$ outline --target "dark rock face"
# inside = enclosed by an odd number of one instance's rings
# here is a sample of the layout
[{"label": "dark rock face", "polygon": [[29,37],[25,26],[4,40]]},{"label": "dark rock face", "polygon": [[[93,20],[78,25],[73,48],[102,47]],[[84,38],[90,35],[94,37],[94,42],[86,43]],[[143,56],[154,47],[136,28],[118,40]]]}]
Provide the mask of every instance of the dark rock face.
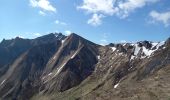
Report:
[{"label": "dark rock face", "polygon": [[152,47],[152,46],[151,42],[144,40],[146,41],[141,41],[137,43],[139,47],[142,47],[143,46],[148,49]]},{"label": "dark rock face", "polygon": [[52,33],[47,35],[39,37],[35,39],[23,39],[18,37],[14,39],[10,40],[3,40],[0,44],[0,99],[5,100],[76,100],[104,100],[102,99],[111,100],[111,99],[120,100],[126,98],[126,100],[148,100],[165,99],[165,100],[169,97],[170,65],[170,39],[168,38],[165,42],[161,42],[155,43],[148,41],[142,41],[135,43],[110,44],[106,46],[101,46],[91,42],[81,37],[74,33],[66,37],[60,33]]},{"label": "dark rock face", "polygon": [[165,44],[167,47],[170,46],[170,38],[168,38],[165,43]]},{"label": "dark rock face", "polygon": [[3,40],[0,44],[0,68],[4,66],[5,65],[6,65],[11,62],[12,63],[15,59],[28,50],[34,46],[42,44],[49,43],[53,42],[57,40],[62,40],[67,37],[65,37],[65,36],[60,33],[59,34],[57,33],[53,34],[52,32],[51,34],[47,35],[34,39],[30,40],[31,39],[24,39],[17,37],[15,39],[9,40]]},{"label": "dark rock face", "polygon": [[[0,69],[0,76],[1,74],[0,80],[5,82],[5,84],[1,84],[1,90],[7,92],[0,92],[1,97],[7,97],[13,95],[12,98],[16,98],[21,92],[19,92],[26,86],[21,84],[25,83],[26,84],[30,84],[27,80],[35,80],[39,78],[45,66],[49,59],[58,49],[61,45],[61,40],[59,39],[63,39],[66,37],[59,34],[60,38],[56,37],[55,34],[50,34],[45,36],[31,40],[27,39],[17,38],[10,40],[3,40],[0,45],[0,54],[3,56],[0,56],[1,59],[0,60],[1,64]],[[13,88],[13,90],[10,90],[10,88]]]},{"label": "dark rock face", "polygon": [[[18,94],[22,93],[23,95],[22,91],[24,91],[23,88],[25,88],[29,83],[30,85],[29,80],[40,80],[39,78],[42,73],[43,70],[46,64],[49,59],[54,53],[57,49],[57,48],[60,44],[56,41],[56,43],[53,43],[41,45],[34,47],[27,52],[22,56],[15,61],[9,68],[5,75],[4,75],[2,79],[5,80],[5,84],[2,85],[2,90],[5,91],[11,91],[6,93],[8,94],[2,95],[5,97],[11,95],[15,95],[12,97],[16,99]],[[14,88],[14,90],[12,91],[8,90],[8,84],[12,84],[10,86]],[[34,81],[34,84],[40,84],[38,83]],[[11,73],[15,73],[14,75]],[[29,95],[31,95],[30,93]]]},{"label": "dark rock face", "polygon": [[[52,68],[49,70],[55,69],[58,71],[56,72],[51,72],[54,73],[58,73],[58,75],[54,74],[51,80],[45,84],[48,84],[46,88],[48,91],[52,91],[56,90],[60,91],[64,91],[72,87],[77,85],[93,72],[94,68],[94,66],[97,62],[96,56],[97,54],[96,44],[93,43],[84,39],[81,37],[75,34],[71,34],[64,42],[61,47],[60,47],[58,52],[54,55],[55,59],[52,60],[48,66],[48,68]],[[53,89],[49,89],[49,85],[51,87],[53,87]],[[59,70],[60,69],[62,70]],[[54,84],[51,84],[52,83]]]},{"label": "dark rock face", "polygon": [[115,47],[115,44],[111,43],[106,46]]},{"label": "dark rock face", "polygon": [[14,38],[16,39],[8,40],[3,40],[0,44],[0,56],[1,54],[0,59],[0,68],[10,62],[14,60],[23,53],[31,47],[31,45],[30,40],[20,39],[22,38]]},{"label": "dark rock face", "polygon": [[50,33],[50,34],[42,36],[43,37],[39,37],[37,38],[32,40],[31,43],[34,45],[44,44],[54,42],[57,40],[62,40],[66,38],[66,36],[65,36],[60,33]]},{"label": "dark rock face", "polygon": [[146,47],[147,49],[152,47],[152,44],[148,41],[144,41],[143,40],[142,45]]},{"label": "dark rock face", "polygon": [[125,54],[126,51],[124,47],[120,44],[118,44],[115,46],[119,51],[120,52],[124,52]]}]

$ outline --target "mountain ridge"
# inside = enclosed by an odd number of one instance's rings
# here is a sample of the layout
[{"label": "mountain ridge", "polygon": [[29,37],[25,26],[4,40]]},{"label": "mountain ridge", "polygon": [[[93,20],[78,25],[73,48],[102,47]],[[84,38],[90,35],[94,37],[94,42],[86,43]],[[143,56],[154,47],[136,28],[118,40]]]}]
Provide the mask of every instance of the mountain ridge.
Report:
[{"label": "mountain ridge", "polygon": [[[53,33],[33,39],[22,39],[18,37],[14,39],[10,40],[3,40],[0,44],[0,54],[5,56],[0,56],[0,99],[5,100],[43,100],[41,99],[48,100],[71,100],[95,100],[108,99],[108,100],[113,98],[117,100],[130,100],[134,99],[137,100],[140,98],[144,100],[144,98],[148,100],[157,99],[161,99],[163,95],[168,98],[170,92],[166,88],[158,86],[158,90],[155,90],[156,86],[148,85],[147,82],[155,84],[160,84],[158,83],[166,80],[164,79],[150,80],[151,77],[160,77],[164,76],[168,77],[169,74],[166,71],[170,70],[170,38],[163,42],[156,43],[148,41],[140,41],[136,43],[125,43],[111,44],[104,46],[99,45],[92,42],[74,33],[70,34],[69,36],[65,36],[60,33]],[[159,94],[160,90],[163,89],[168,93]],[[129,88],[135,95],[129,95]],[[166,86],[169,86],[168,82],[164,82]],[[147,88],[152,88],[151,90],[147,90]],[[12,59],[10,57],[15,54]],[[169,77],[165,79],[170,80]],[[140,91],[141,88],[144,91]],[[111,93],[115,95],[111,95]],[[162,70],[167,69],[164,71]],[[115,91],[118,90],[119,92]],[[139,98],[135,97],[138,96]]]}]

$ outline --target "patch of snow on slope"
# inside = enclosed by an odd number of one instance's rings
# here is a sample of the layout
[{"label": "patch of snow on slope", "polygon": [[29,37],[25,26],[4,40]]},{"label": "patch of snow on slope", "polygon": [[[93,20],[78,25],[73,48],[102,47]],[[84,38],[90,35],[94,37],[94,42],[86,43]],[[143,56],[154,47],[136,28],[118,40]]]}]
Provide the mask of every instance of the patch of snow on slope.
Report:
[{"label": "patch of snow on slope", "polygon": [[152,45],[151,49],[152,49],[159,44],[157,43],[152,43]]},{"label": "patch of snow on slope", "polygon": [[159,47],[163,46],[165,43],[165,41],[161,41],[163,42],[153,43],[152,44],[152,48],[151,48],[152,50],[155,46],[157,50],[158,48],[159,50]]},{"label": "patch of snow on slope", "polygon": [[72,59],[76,56],[79,51],[77,51],[71,56],[71,60]]},{"label": "patch of snow on slope", "polygon": [[130,61],[135,59],[135,56],[133,54],[130,59]]},{"label": "patch of snow on slope", "polygon": [[51,73],[48,74],[49,76],[53,74]]},{"label": "patch of snow on slope", "polygon": [[47,75],[49,76],[44,76],[43,75],[42,80],[46,79],[53,74],[52,72]]},{"label": "patch of snow on slope", "polygon": [[[152,48],[156,46],[156,49],[152,50],[146,49],[143,45],[143,48],[142,46],[143,52],[145,55],[146,56],[150,57],[153,53],[159,49],[159,47],[163,46],[165,42],[163,40],[162,42],[156,43],[152,43],[153,47],[152,45]],[[143,56],[142,58],[144,58]]]},{"label": "patch of snow on slope", "polygon": [[54,77],[60,73],[60,72],[66,64],[66,62],[60,67],[56,69],[58,69],[54,76],[52,77]]},{"label": "patch of snow on slope", "polygon": [[136,45],[134,43],[130,43],[131,47],[132,46]]},{"label": "patch of snow on slope", "polygon": [[136,56],[139,52],[141,48],[141,47],[138,46],[138,44],[135,44],[135,48],[134,55]]},{"label": "patch of snow on slope", "polygon": [[118,82],[115,86],[114,84],[114,88],[117,88],[119,84]]},{"label": "patch of snow on slope", "polygon": [[56,37],[58,37],[58,34],[55,34]]},{"label": "patch of snow on slope", "polygon": [[59,73],[65,65],[67,63],[65,63],[58,69],[57,73]]},{"label": "patch of snow on slope", "polygon": [[54,60],[56,58],[56,54],[53,58]]},{"label": "patch of snow on slope", "polygon": [[0,85],[5,84],[3,83],[7,80],[3,80]]},{"label": "patch of snow on slope", "polygon": [[159,49],[159,47],[163,46],[165,43],[165,41],[161,41],[163,42],[159,42],[157,46],[156,45],[157,49]]},{"label": "patch of snow on slope", "polygon": [[65,40],[60,41],[63,43],[61,44],[63,44]]},{"label": "patch of snow on slope", "polygon": [[79,52],[83,47],[82,45],[72,56],[71,59],[73,59]]},{"label": "patch of snow on slope", "polygon": [[134,67],[130,67],[128,70],[128,71],[132,69]]},{"label": "patch of snow on slope", "polygon": [[143,45],[142,50],[143,48],[143,52],[146,56],[150,56],[155,50],[152,50],[146,49]]},{"label": "patch of snow on slope", "polygon": [[113,53],[116,49],[116,47],[111,47],[111,48],[113,51]]},{"label": "patch of snow on slope", "polygon": [[[157,42],[159,43],[154,42],[150,44],[152,44],[152,47],[149,49],[148,50],[145,46],[139,47],[137,43],[135,44],[131,44],[131,46],[134,46],[134,53],[135,54],[131,55],[130,61],[135,59],[136,57],[137,59],[137,56],[140,50],[143,50],[140,52],[144,54],[145,55],[141,55],[141,59],[148,57],[148,58],[156,51],[162,46],[165,44],[165,41],[161,41],[163,42]],[[162,48],[165,49],[165,47]]]},{"label": "patch of snow on slope", "polygon": [[100,58],[99,54],[97,57],[98,61]]}]

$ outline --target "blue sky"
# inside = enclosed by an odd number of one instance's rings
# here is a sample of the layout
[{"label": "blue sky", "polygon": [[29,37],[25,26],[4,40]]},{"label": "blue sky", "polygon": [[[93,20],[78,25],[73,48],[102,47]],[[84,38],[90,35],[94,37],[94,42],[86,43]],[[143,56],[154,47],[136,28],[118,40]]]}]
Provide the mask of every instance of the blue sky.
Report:
[{"label": "blue sky", "polygon": [[112,42],[123,42],[125,41],[130,42],[134,42],[142,40],[160,41],[164,40],[170,36],[170,0],[0,0],[0,42],[3,38],[8,39],[18,36],[26,38],[33,38],[53,32],[61,32],[67,35],[73,32],[78,34],[96,43],[102,44],[106,44]]}]

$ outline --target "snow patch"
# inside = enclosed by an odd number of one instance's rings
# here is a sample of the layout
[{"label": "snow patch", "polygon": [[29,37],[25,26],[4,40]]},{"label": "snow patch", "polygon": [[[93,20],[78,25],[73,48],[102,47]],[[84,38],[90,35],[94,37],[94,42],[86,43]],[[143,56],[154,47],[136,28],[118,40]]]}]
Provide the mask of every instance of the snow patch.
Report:
[{"label": "snow patch", "polygon": [[142,47],[143,51],[143,52],[145,55],[145,56],[141,58],[145,58],[146,56],[150,57],[153,53],[159,49],[159,47],[163,46],[165,43],[165,41],[161,41],[163,42],[156,43],[152,43],[153,46],[152,47],[153,49],[156,45],[156,49],[152,50],[147,49],[144,47]]},{"label": "snow patch", "polygon": [[3,83],[7,80],[6,79],[2,81],[0,85],[5,84]]},{"label": "snow patch", "polygon": [[59,34],[55,34],[55,37],[58,37]]},{"label": "snow patch", "polygon": [[147,57],[146,54],[145,56],[141,56],[140,60],[141,59],[143,59]]},{"label": "snow patch", "polygon": [[124,46],[128,43],[124,43],[123,46]]},{"label": "snow patch", "polygon": [[130,59],[130,61],[135,59],[135,56],[133,54]]},{"label": "snow patch", "polygon": [[56,58],[56,54],[53,58],[54,60]]},{"label": "snow patch", "polygon": [[97,57],[98,61],[100,58],[99,54]]},{"label": "snow patch", "polygon": [[116,49],[116,47],[111,47],[111,48],[113,51],[113,53]]},{"label": "snow patch", "polygon": [[53,76],[54,78],[57,74],[58,76],[58,72],[59,74],[60,72],[66,64],[66,61],[60,68],[56,68],[58,69],[54,76]]},{"label": "snow patch", "polygon": [[63,43],[61,44],[63,44],[65,40],[60,41]]},{"label": "snow patch", "polygon": [[134,55],[136,56],[139,52],[141,48],[141,47],[138,46],[138,44],[135,44],[135,48]]},{"label": "snow patch", "polygon": [[65,63],[58,69],[57,73],[59,73],[65,65],[67,63]]},{"label": "snow patch", "polygon": [[159,49],[159,47],[163,46],[165,43],[165,41],[161,41],[163,42],[159,42],[157,46],[156,45],[157,49]]},{"label": "snow patch", "polygon": [[115,86],[114,84],[114,88],[117,88],[119,84],[118,82]]},{"label": "snow patch", "polygon": [[159,50],[159,47],[163,46],[165,43],[165,41],[161,41],[163,42],[153,43],[152,44],[152,48],[151,48],[152,50],[155,46],[157,50],[158,48]]},{"label": "snow patch", "polygon": [[52,75],[52,72],[48,74],[48,76]]},{"label": "snow patch", "polygon": [[136,45],[134,43],[130,43],[131,47],[132,46]]},{"label": "snow patch", "polygon": [[71,60],[72,59],[76,56],[79,51],[77,51],[71,56]]},{"label": "snow patch", "polygon": [[146,56],[150,56],[155,50],[152,50],[146,49],[143,45],[142,50],[143,48],[143,52]]},{"label": "snow patch", "polygon": [[130,67],[128,70],[128,71],[132,69],[134,67]]},{"label": "snow patch", "polygon": [[157,43],[152,43],[152,45],[151,49],[152,49],[159,44]]},{"label": "snow patch", "polygon": [[75,50],[75,52],[71,57],[72,60],[79,52],[83,47],[82,45],[76,52]]}]

